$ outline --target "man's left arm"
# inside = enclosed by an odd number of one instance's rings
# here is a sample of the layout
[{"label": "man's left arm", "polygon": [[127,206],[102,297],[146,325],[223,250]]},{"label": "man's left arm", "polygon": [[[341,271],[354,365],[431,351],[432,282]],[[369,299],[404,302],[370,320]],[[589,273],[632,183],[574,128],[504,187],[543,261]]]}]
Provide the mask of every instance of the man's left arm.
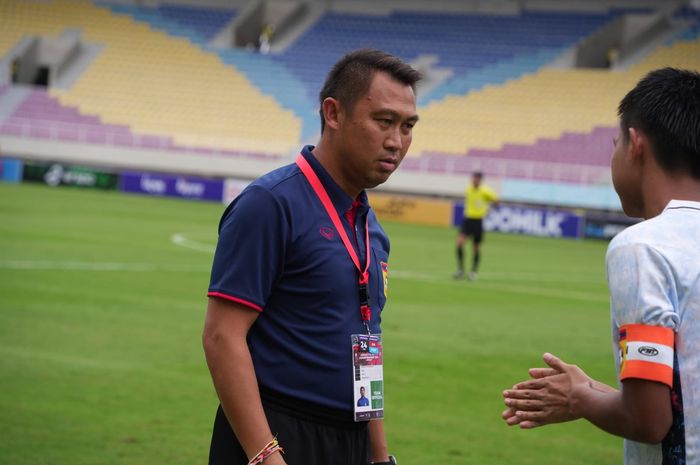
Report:
[{"label": "man's left arm", "polygon": [[372,420],[369,423],[369,431],[371,451],[371,463],[381,463],[389,461],[389,456],[387,443],[384,428],[384,424],[382,419]]},{"label": "man's left arm", "polygon": [[672,416],[669,387],[660,382],[631,378],[622,381],[622,389],[618,390],[590,378],[576,365],[567,364],[551,354],[545,354],[544,360],[551,368],[530,370],[532,379],[515,384],[514,389],[503,391],[507,410],[503,412],[503,417],[509,425],[517,425],[526,429],[584,418],[605,431],[635,441],[647,443],[658,443],[662,441],[671,426]]}]

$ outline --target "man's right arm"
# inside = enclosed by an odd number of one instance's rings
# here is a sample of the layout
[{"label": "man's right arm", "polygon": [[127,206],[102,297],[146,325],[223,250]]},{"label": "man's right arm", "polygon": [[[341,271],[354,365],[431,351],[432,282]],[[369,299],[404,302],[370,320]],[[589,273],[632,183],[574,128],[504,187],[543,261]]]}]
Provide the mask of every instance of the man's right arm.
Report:
[{"label": "man's right arm", "polygon": [[[224,412],[235,434],[249,459],[256,455],[273,437],[263,409],[253,364],[246,338],[249,330],[259,315],[257,311],[240,304],[216,297],[209,297],[203,337],[203,345],[206,358],[213,382]],[[265,460],[265,465],[276,465],[285,463],[280,453],[276,453]]]}]

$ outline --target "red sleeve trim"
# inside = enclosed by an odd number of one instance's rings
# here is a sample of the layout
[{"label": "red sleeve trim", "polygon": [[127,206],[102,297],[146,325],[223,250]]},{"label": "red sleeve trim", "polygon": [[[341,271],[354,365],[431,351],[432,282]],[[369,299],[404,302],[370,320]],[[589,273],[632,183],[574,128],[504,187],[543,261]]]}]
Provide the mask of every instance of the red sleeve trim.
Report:
[{"label": "red sleeve trim", "polygon": [[250,308],[259,312],[263,312],[263,308],[256,304],[246,300],[218,292],[208,292],[208,297],[217,297],[244,305]]}]

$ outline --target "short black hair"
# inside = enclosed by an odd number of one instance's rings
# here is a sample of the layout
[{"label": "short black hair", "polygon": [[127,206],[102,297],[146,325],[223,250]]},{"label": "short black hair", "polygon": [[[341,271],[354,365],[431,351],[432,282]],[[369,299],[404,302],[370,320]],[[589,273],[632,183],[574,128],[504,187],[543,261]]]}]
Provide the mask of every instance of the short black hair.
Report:
[{"label": "short black hair", "polygon": [[319,96],[321,125],[321,133],[325,127],[325,122],[322,105],[324,100],[329,97],[337,99],[343,107],[349,110],[353,108],[354,104],[367,92],[375,72],[380,71],[388,73],[391,77],[400,82],[411,87],[415,91],[416,83],[422,78],[421,73],[405,63],[399,58],[377,49],[360,49],[349,53],[342,57],[329,72]]},{"label": "short black hair", "polygon": [[618,110],[624,140],[629,141],[628,128],[636,128],[643,132],[649,139],[657,161],[662,168],[670,172],[685,171],[696,179],[700,179],[700,72],[668,67],[651,71],[621,100]]}]

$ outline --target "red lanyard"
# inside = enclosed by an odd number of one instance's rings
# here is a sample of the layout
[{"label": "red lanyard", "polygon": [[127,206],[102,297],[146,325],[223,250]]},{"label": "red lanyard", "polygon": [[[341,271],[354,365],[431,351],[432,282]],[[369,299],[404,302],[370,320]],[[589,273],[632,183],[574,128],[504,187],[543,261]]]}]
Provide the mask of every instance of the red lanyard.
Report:
[{"label": "red lanyard", "polygon": [[371,312],[369,302],[369,294],[368,289],[370,260],[370,247],[368,223],[367,216],[365,223],[365,234],[366,256],[364,271],[361,267],[358,256],[350,241],[338,214],[332,202],[318,177],[302,154],[296,158],[296,163],[311,185],[328,214],[340,236],[345,247],[359,273],[358,277],[358,281],[360,301],[360,311],[361,317],[369,333],[369,323],[371,316]]}]

